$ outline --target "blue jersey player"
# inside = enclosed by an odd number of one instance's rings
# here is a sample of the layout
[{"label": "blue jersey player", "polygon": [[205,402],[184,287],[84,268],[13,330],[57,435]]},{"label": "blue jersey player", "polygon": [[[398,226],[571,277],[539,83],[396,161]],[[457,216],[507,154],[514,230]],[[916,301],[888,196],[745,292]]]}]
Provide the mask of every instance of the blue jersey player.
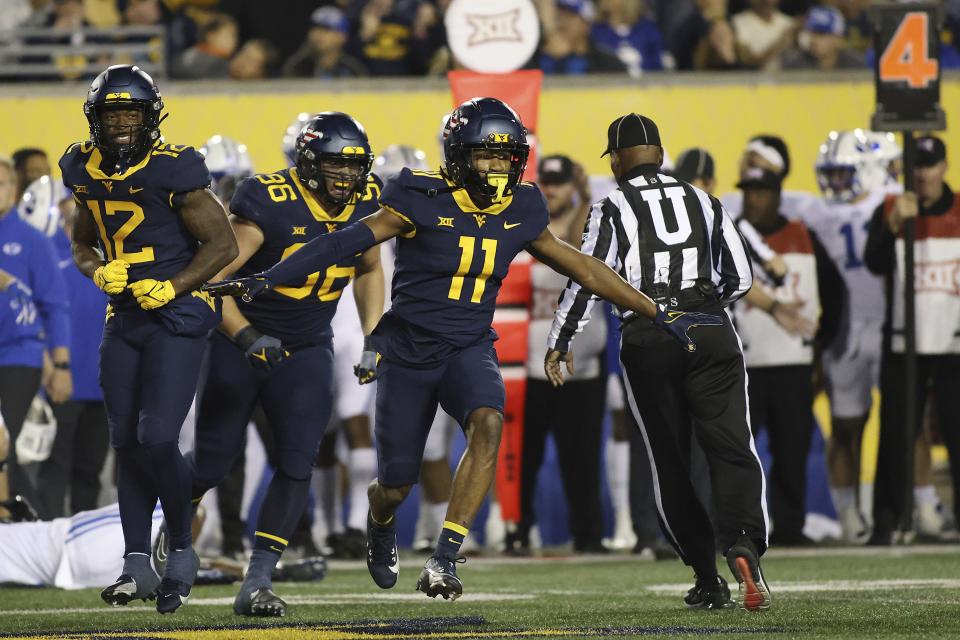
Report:
[{"label": "blue jersey player", "polygon": [[514,110],[497,99],[478,97],[462,104],[452,113],[444,133],[445,165],[442,172],[403,171],[385,186],[377,213],[344,230],[313,241],[292,258],[254,277],[210,285],[212,292],[253,297],[377,243],[399,236],[391,308],[375,329],[369,345],[382,360],[379,367],[375,432],[379,448],[379,477],[369,486],[368,569],[378,586],[389,589],[396,583],[399,567],[393,514],[418,478],[424,444],[438,404],[459,422],[467,436],[467,448],[455,474],[448,511],[435,551],[420,574],[416,587],[431,597],[458,598],[463,590],[455,569],[457,553],[493,479],[501,433],[505,391],[493,345],[496,336],[491,327],[497,293],[511,261],[520,251],[529,250],[542,262],[567,275],[597,295],[653,319],[690,345],[685,329],[695,322],[709,323],[713,319],[690,315],[671,319],[648,298],[631,287],[606,265],[556,239],[547,227],[549,216],[545,202],[536,185],[520,182],[529,152],[525,130]]},{"label": "blue jersey player", "polygon": [[[257,520],[253,554],[242,586],[235,600],[234,611],[240,615],[272,616],[285,614],[286,603],[272,592],[271,574],[307,505],[312,467],[332,409],[333,355],[331,322],[343,289],[355,278],[355,299],[365,336],[370,334],[383,313],[384,285],[378,245],[275,288],[250,301],[225,299],[221,328],[211,339],[209,370],[200,387],[195,451],[192,462],[195,501],[225,478],[244,445],[247,425],[258,401],[262,405],[275,437],[274,473]],[[296,140],[294,166],[274,173],[257,174],[240,182],[230,203],[231,221],[241,253],[220,275],[248,276],[262,271],[292,255],[310,241],[329,234],[377,211],[381,184],[370,172],[373,156],[364,128],[348,114],[326,111],[307,120]]]},{"label": "blue jersey player", "polygon": [[[221,204],[208,188],[211,179],[201,155],[191,147],[161,143],[159,128],[164,103],[151,77],[135,66],[116,65],[101,73],[92,83],[84,107],[90,130],[90,140],[70,146],[59,162],[64,182],[78,202],[71,247],[77,267],[110,296],[101,349],[100,372],[112,447],[116,450],[118,495],[125,542],[124,567],[119,579],[101,593],[106,602],[117,606],[156,595],[158,612],[171,613],[187,600],[199,563],[191,545],[190,468],[178,449],[179,432],[194,396],[208,333],[220,321],[219,304],[199,288],[237,255],[236,241]],[[172,549],[161,582],[149,563],[151,518],[158,497],[168,524]]]}]

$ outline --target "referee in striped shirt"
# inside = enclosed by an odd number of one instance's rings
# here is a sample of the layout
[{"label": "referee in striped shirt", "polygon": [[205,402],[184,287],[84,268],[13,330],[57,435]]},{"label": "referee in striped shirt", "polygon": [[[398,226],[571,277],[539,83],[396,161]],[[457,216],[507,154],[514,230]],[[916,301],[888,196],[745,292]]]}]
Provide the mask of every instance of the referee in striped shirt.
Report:
[{"label": "referee in striped shirt", "polygon": [[[743,296],[752,285],[751,263],[742,238],[717,199],[688,184],[660,172],[663,154],[658,128],[650,118],[632,113],[616,119],[609,127],[607,153],[619,187],[591,208],[581,250],[607,263],[631,285],[671,311],[699,312],[722,316],[723,325],[695,327],[696,350],[685,350],[646,319],[619,309],[624,324],[620,353],[630,410],[642,434],[649,456],[662,532],[686,564],[692,566],[698,579],[684,599],[688,607],[718,609],[735,607],[725,581],[718,575],[714,536],[707,510],[696,497],[690,478],[690,440],[693,427],[709,462],[720,540],[729,566],[740,586],[740,606],[753,610],[769,608],[771,599],[758,562],[767,546],[767,517],[764,504],[765,480],[752,438],[748,416],[747,379],[739,339],[723,307]],[[550,335],[545,367],[558,384],[559,361],[572,362],[571,340],[588,322],[594,295],[571,281],[561,296]]]}]

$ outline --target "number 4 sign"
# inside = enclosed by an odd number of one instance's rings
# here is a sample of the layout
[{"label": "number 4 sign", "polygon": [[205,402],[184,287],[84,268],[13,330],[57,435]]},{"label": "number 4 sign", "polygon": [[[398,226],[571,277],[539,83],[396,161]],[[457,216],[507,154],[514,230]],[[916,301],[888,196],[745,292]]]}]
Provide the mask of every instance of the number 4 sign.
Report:
[{"label": "number 4 sign", "polygon": [[938,36],[939,26],[942,20],[940,2],[882,2],[871,7],[875,35],[874,40],[876,65],[875,69],[877,109],[872,122],[873,129],[891,131],[922,130],[939,130],[945,128],[945,116],[940,104],[940,45]]}]

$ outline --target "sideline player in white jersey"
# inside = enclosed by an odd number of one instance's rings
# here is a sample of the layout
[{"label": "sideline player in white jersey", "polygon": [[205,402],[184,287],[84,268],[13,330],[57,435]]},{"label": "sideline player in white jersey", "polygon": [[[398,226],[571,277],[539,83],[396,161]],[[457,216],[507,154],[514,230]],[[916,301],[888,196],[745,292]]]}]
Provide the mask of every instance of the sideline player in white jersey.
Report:
[{"label": "sideline player in white jersey", "polygon": [[865,266],[864,255],[868,227],[874,212],[890,192],[892,179],[890,168],[899,159],[896,151],[881,143],[882,134],[857,129],[852,131],[832,132],[821,146],[815,167],[819,186],[823,196],[818,208],[805,212],[804,222],[815,231],[844,279],[847,291],[842,326],[835,341],[824,349],[823,361],[831,410],[832,434],[826,451],[833,498],[846,542],[864,543],[867,533],[862,509],[858,499],[861,439],[871,405],[872,389],[878,384],[885,300],[882,278],[871,273]]}]

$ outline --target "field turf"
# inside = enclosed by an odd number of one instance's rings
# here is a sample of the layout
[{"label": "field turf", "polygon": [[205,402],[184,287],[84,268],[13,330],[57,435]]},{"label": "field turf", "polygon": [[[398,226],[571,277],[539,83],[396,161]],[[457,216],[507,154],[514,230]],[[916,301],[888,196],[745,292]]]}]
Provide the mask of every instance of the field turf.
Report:
[{"label": "field turf", "polygon": [[371,581],[362,562],[334,562],[325,580],[312,584],[277,584],[276,591],[290,602],[288,616],[278,619],[241,619],[231,613],[234,586],[196,587],[189,604],[172,616],[159,617],[150,603],[114,609],[102,604],[96,590],[0,589],[0,636],[40,637],[214,640],[393,638],[489,638],[700,637],[717,634],[727,638],[960,638],[960,546],[881,549],[824,549],[771,551],[763,563],[775,602],[770,611],[754,614],[741,611],[706,612],[685,610],[681,598],[692,583],[692,573],[678,561],[643,561],[631,556],[597,556],[586,558],[542,558],[522,560],[473,558],[459,568],[466,594],[457,602],[433,601],[413,589],[423,558],[402,550],[400,580],[393,590],[381,591]]}]

